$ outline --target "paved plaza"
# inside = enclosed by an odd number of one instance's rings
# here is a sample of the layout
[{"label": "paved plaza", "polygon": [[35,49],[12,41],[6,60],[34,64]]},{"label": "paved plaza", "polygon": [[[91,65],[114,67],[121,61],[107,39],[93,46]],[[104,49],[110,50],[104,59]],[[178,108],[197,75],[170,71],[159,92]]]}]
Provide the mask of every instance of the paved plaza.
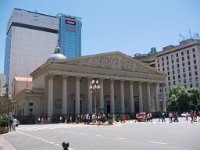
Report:
[{"label": "paved plaza", "polygon": [[10,143],[15,150],[62,150],[61,143],[64,141],[68,141],[70,144],[70,149],[73,150],[135,150],[158,150],[200,150],[200,145],[199,141],[200,137],[200,122],[196,122],[192,124],[189,122],[187,122],[183,119],[176,123],[169,123],[168,121],[163,123],[157,121],[159,120],[155,119],[150,123],[136,123],[133,121],[128,121],[124,124],[120,123],[116,123],[113,125],[95,125],[73,124],[62,124],[30,125],[21,125],[18,127],[16,132],[11,132],[7,134],[2,135],[4,140]]}]

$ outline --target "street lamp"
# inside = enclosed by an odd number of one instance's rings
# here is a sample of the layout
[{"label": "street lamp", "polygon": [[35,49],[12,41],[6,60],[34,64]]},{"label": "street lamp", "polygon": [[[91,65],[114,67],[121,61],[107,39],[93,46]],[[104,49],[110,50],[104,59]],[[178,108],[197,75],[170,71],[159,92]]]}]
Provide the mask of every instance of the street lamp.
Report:
[{"label": "street lamp", "polygon": [[89,89],[92,91],[94,99],[94,112],[96,115],[96,95],[98,91],[100,88],[99,81],[97,79],[93,79],[90,83]]}]

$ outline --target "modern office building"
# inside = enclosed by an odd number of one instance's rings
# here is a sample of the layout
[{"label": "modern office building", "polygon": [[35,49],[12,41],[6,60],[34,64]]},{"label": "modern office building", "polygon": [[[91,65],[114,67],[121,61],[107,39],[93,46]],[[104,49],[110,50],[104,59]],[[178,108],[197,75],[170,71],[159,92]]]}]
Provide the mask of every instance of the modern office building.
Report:
[{"label": "modern office building", "polygon": [[58,14],[59,22],[59,45],[61,48],[61,53],[67,57],[68,58],[80,57],[81,55],[81,26],[82,28],[81,18],[67,15],[62,14]]},{"label": "modern office building", "polygon": [[190,88],[194,87],[196,88],[200,88],[200,40],[198,39],[186,39],[188,40],[181,41],[179,45],[176,46],[172,45],[167,46],[163,48],[163,50],[151,56],[141,57],[136,57],[134,58],[150,65],[151,66],[155,66],[158,70],[163,72],[167,75],[165,83],[166,85],[166,94],[168,94],[170,88],[179,83],[180,84]]},{"label": "modern office building", "polygon": [[12,13],[7,26],[7,33],[5,55],[4,69],[4,73],[6,76],[6,80],[8,87],[8,94],[11,94],[12,92],[11,84],[14,76],[23,76],[27,77],[32,71],[45,62],[48,57],[54,52],[52,51],[57,44],[58,40],[58,20],[56,16],[52,16],[20,9],[15,8]]},{"label": "modern office building", "polygon": [[4,74],[0,73],[0,96],[1,96],[5,95],[6,91],[5,90],[6,79]]}]

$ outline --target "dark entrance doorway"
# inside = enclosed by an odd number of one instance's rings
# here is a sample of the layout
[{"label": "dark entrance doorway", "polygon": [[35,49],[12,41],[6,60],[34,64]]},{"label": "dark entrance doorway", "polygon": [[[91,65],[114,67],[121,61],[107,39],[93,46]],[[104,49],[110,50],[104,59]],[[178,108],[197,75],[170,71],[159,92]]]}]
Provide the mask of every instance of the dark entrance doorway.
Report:
[{"label": "dark entrance doorway", "polygon": [[110,112],[110,101],[107,101],[107,114],[111,113]]}]

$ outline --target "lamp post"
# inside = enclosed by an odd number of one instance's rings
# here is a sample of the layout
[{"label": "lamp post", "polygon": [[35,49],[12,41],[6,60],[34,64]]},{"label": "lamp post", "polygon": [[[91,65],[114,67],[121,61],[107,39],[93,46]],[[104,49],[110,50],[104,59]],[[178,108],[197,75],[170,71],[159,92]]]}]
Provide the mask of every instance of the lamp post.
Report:
[{"label": "lamp post", "polygon": [[94,112],[96,115],[96,97],[97,93],[100,88],[99,81],[97,79],[93,79],[90,83],[89,89],[92,91],[94,99]]}]

